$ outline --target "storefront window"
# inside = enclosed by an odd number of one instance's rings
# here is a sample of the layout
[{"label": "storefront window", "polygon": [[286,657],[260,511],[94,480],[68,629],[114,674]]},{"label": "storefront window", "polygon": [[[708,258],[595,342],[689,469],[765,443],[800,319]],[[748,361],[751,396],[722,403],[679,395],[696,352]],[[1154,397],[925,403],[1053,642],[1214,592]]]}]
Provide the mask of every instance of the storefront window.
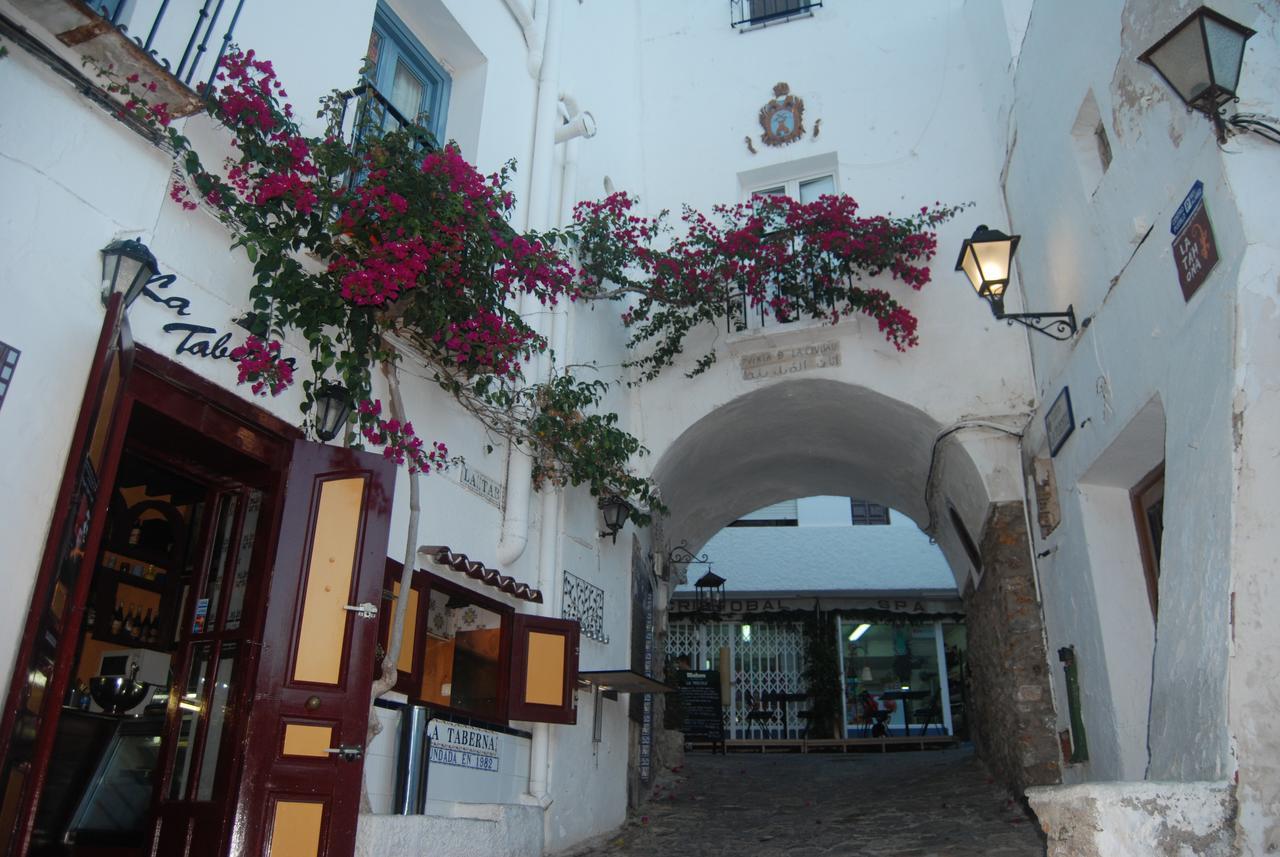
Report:
[{"label": "storefront window", "polygon": [[945,668],[940,669],[944,637],[939,623],[913,625],[866,622],[845,618],[838,625],[842,650],[842,675],[844,687],[845,733],[850,738],[938,734],[952,734],[949,687]]},{"label": "storefront window", "polygon": [[420,686],[420,699],[424,702],[495,719],[501,716],[502,678],[501,663],[503,615],[480,604],[475,596],[447,592],[435,587],[429,594],[423,653],[423,676]]}]

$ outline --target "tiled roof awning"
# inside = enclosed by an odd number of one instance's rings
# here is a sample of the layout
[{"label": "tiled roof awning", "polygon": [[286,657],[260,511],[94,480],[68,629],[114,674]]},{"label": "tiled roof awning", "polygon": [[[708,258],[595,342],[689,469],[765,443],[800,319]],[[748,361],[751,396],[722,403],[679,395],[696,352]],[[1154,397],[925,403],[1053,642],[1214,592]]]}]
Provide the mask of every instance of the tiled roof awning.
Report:
[{"label": "tiled roof awning", "polygon": [[448,546],[422,546],[417,550],[420,556],[496,588],[517,598],[535,603],[543,603],[543,597],[541,591],[519,582],[512,577],[486,567],[483,563],[471,560],[465,554],[453,552]]}]

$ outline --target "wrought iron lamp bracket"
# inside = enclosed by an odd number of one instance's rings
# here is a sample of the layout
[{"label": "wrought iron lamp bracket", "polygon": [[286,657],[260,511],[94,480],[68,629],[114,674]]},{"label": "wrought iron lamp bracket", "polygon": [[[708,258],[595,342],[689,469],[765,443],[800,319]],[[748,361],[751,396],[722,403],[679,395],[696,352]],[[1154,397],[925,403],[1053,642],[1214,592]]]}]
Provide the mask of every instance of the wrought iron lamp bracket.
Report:
[{"label": "wrought iron lamp bracket", "polygon": [[1043,313],[1005,313],[993,306],[993,310],[996,319],[1005,321],[1010,324],[1016,322],[1058,341],[1068,341],[1079,331],[1073,308],[1070,304],[1065,312]]},{"label": "wrought iron lamp bracket", "polygon": [[711,565],[708,554],[695,555],[688,547],[687,541],[682,541],[667,553],[667,563],[674,565]]}]

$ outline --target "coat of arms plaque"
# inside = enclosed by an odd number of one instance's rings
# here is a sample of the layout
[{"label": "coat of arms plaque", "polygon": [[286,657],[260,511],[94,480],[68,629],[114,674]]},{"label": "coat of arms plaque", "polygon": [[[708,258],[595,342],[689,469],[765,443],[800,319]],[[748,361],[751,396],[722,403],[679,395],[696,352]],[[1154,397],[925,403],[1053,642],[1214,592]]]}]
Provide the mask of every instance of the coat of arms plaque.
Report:
[{"label": "coat of arms plaque", "polygon": [[804,135],[803,116],[804,103],[800,97],[790,94],[788,83],[780,82],[773,87],[774,98],[761,108],[758,118],[763,130],[761,141],[766,145],[780,147],[793,142]]}]

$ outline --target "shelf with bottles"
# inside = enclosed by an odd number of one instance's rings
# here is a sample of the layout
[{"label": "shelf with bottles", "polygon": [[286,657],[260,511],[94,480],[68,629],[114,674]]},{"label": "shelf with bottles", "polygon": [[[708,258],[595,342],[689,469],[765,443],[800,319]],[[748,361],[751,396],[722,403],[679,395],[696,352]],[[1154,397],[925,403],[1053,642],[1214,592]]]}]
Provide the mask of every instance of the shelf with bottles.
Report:
[{"label": "shelf with bottles", "polygon": [[140,557],[133,553],[126,554],[107,549],[103,551],[98,573],[105,579],[156,592],[165,592],[169,587],[167,566]]}]

